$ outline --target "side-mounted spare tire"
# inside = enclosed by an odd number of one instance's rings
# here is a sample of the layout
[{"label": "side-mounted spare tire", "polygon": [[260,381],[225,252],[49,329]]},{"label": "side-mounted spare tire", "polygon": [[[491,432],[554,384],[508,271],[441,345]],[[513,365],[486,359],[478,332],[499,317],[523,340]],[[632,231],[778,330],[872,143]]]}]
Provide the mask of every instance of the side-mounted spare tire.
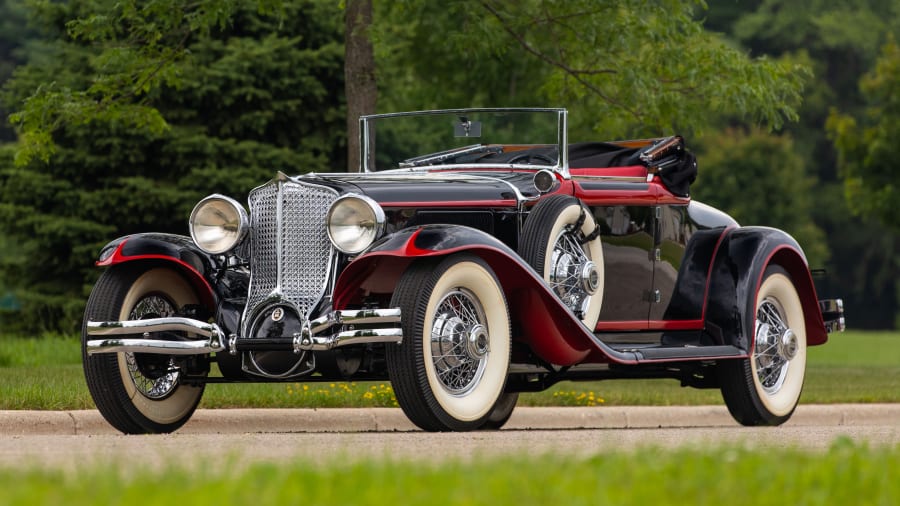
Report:
[{"label": "side-mounted spare tire", "polygon": [[593,217],[577,198],[564,195],[553,195],[543,199],[532,209],[524,225],[518,248],[520,256],[540,274],[566,306],[593,332],[599,317],[602,302],[604,285],[604,265],[600,235]]}]

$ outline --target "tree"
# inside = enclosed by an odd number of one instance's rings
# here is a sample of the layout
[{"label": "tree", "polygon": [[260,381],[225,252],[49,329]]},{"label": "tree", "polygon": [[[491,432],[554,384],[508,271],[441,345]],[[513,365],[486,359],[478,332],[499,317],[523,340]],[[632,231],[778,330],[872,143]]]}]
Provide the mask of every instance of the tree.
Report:
[{"label": "tree", "polygon": [[[768,55],[808,62],[816,77],[807,83],[798,122],[784,125],[794,140],[793,150],[807,162],[810,174],[819,180],[814,189],[813,221],[824,231],[831,257],[828,275],[822,284],[823,295],[844,297],[849,324],[858,328],[888,328],[900,325],[898,316],[900,256],[896,234],[876,220],[852,215],[844,198],[846,169],[838,169],[839,158],[855,158],[863,154],[841,154],[832,141],[839,121],[834,118],[856,118],[860,140],[864,128],[872,124],[865,112],[868,100],[858,84],[860,75],[873,72],[880,48],[893,36],[900,34],[900,2],[893,0],[758,0],[736,3],[732,0],[709,0],[705,24],[712,29],[726,33],[753,55]],[[854,206],[869,199],[854,197]],[[894,174],[889,168],[884,175]]]},{"label": "tree", "polygon": [[[766,59],[751,59],[702,27],[692,16],[698,2],[678,0],[603,2],[580,0],[561,2],[498,0],[432,2],[422,0],[395,4],[377,19],[390,20],[391,27],[382,27],[376,41],[388,47],[376,50],[385,66],[379,69],[379,87],[387,102],[402,103],[409,89],[421,82],[439,107],[454,99],[456,105],[482,102],[487,97],[494,99],[489,105],[539,100],[567,106],[578,112],[572,115],[575,131],[592,131],[605,136],[648,135],[703,128],[714,114],[731,114],[777,128],[786,120],[795,119],[803,78],[808,74],[803,67]],[[519,87],[536,93],[519,94]]]},{"label": "tree", "polygon": [[700,167],[698,178],[691,188],[692,197],[726,211],[742,225],[764,225],[782,229],[794,236],[803,248],[812,268],[824,267],[829,255],[822,230],[814,224],[811,218],[815,202],[812,190],[815,180],[807,174],[804,159],[795,153],[792,140],[787,136],[774,136],[759,130],[728,129],[723,135],[707,136],[697,145],[700,149],[697,154]]},{"label": "tree", "polygon": [[900,173],[897,169],[897,141],[900,137],[900,47],[892,38],[883,48],[873,70],[860,79],[860,88],[867,103],[864,113],[858,120],[851,115],[840,113],[833,108],[826,127],[839,155],[839,167],[844,178],[845,193],[850,209],[866,217],[874,218],[895,231],[900,231],[900,216],[896,213],[900,205]]},{"label": "tree", "polygon": [[372,0],[348,0],[346,5],[345,24],[345,58],[344,62],[347,109],[347,121],[348,171],[358,171],[360,166],[360,146],[358,117],[374,113],[376,109],[377,93],[374,51],[370,33],[372,22]]},{"label": "tree", "polygon": [[[812,68],[816,78],[807,82],[803,103],[799,110],[799,121],[785,126],[796,141],[795,147],[804,157],[816,159],[818,176],[825,182],[837,180],[836,159],[830,142],[824,134],[824,125],[832,106],[853,115],[863,107],[864,102],[857,85],[857,78],[873,66],[878,50],[890,33],[897,33],[900,28],[900,3],[895,0],[759,0],[749,3],[741,2],[737,12],[733,0],[709,0],[709,26],[715,30],[726,31],[753,55],[770,55],[804,62]],[[730,19],[721,15],[724,6],[733,15]]]},{"label": "tree", "polygon": [[[37,2],[51,52],[41,63],[24,66],[5,90],[4,102],[15,110],[12,119],[18,130],[17,168],[7,167],[0,172],[0,231],[15,239],[37,272],[9,259],[0,260],[0,276],[22,286],[23,313],[44,311],[28,304],[46,304],[44,317],[22,320],[57,322],[68,330],[79,320],[78,309],[94,274],[90,266],[95,249],[111,236],[138,230],[183,231],[187,207],[209,190],[242,193],[275,170],[334,170],[346,166],[347,122],[344,115],[340,9],[330,0],[291,2],[260,0],[248,8],[232,0],[189,2],[182,0],[77,0],[69,3]],[[374,4],[372,37],[381,105],[402,109],[478,105],[564,105],[573,110],[571,132],[615,137],[701,129],[719,112],[774,126],[795,117],[804,68],[767,59],[752,59],[707,32],[691,17],[698,0],[626,0],[614,4],[584,0],[561,2],[496,0],[432,2],[413,0],[407,2]],[[346,23],[364,25],[367,18],[350,12],[368,1],[349,2]]]},{"label": "tree", "polygon": [[[52,25],[58,36],[69,42],[94,43],[96,52],[91,59],[92,67],[96,72],[91,79],[75,84],[50,80],[42,84],[25,100],[21,109],[10,116],[11,121],[17,125],[21,144],[17,154],[17,163],[24,164],[36,157],[47,161],[56,148],[53,136],[59,129],[73,125],[82,125],[95,121],[114,121],[131,130],[159,136],[167,127],[165,120],[151,103],[153,92],[164,86],[177,87],[184,77],[177,72],[177,64],[189,56],[188,47],[192,40],[208,36],[213,30],[226,28],[240,8],[240,3],[227,0],[210,0],[202,2],[187,2],[180,0],[161,0],[150,2],[135,0],[84,0],[67,4],[35,3],[36,18],[44,20],[45,29]],[[270,12],[281,3],[276,0],[258,0],[259,12]]]},{"label": "tree", "polygon": [[[11,77],[14,69],[26,61],[26,46],[35,35],[31,29],[27,26],[24,1],[20,0],[7,0],[0,3],[0,88]],[[8,110],[0,105],[0,142],[6,142],[15,140],[15,132],[7,122]]]},{"label": "tree", "polygon": [[[0,164],[0,235],[14,239],[18,256],[0,258],[0,280],[16,290],[22,308],[15,318],[4,322],[24,332],[76,330],[80,323],[83,303],[97,273],[92,264],[102,244],[120,235],[151,230],[186,234],[186,218],[199,197],[214,192],[241,196],[277,172],[333,171],[344,167],[344,119],[340,91],[343,85],[340,10],[329,1],[310,1],[288,5],[283,18],[259,15],[255,10],[236,9],[229,24],[210,28],[206,34],[194,33],[184,42],[184,56],[165,64],[172,79],[140,93],[140,103],[128,105],[95,100],[93,114],[77,121],[58,123],[52,131],[56,152],[47,162],[33,157],[16,166]],[[39,62],[19,67],[3,98],[12,108],[26,100],[62,100],[62,95],[31,95],[43,83],[53,82],[56,90],[88,90],[109,60],[108,49],[63,36]],[[64,33],[65,21],[78,15],[77,5],[54,5],[52,10],[40,12],[48,39]],[[167,128],[136,128],[134,112],[151,107]],[[91,108],[90,95],[71,92],[73,107]]]}]

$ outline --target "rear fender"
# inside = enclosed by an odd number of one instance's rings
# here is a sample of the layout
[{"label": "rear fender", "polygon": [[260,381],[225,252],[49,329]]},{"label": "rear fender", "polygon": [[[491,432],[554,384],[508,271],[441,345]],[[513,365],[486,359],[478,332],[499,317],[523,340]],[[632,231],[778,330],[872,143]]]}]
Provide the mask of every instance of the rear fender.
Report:
[{"label": "rear fender", "polygon": [[533,352],[548,362],[559,365],[573,365],[583,360],[592,352],[597,350],[614,362],[632,363],[631,355],[619,353],[607,347],[593,336],[550,290],[541,277],[510,248],[492,236],[476,229],[455,225],[428,225],[403,230],[383,239],[349,264],[337,280],[334,293],[334,308],[339,309],[361,303],[365,298],[376,296],[387,298],[394,292],[397,282],[409,264],[418,259],[444,256],[463,251],[477,255],[486,261],[497,276],[508,303],[514,338],[528,345]]},{"label": "rear fender", "polygon": [[154,262],[169,265],[182,274],[190,282],[197,292],[204,306],[211,308],[216,307],[217,297],[212,287],[216,263],[210,256],[195,246],[191,239],[180,235],[156,233],[145,233],[121,237],[112,241],[102,248],[96,265],[103,267],[132,262]]},{"label": "rear fender", "polygon": [[742,227],[728,231],[719,245],[711,270],[704,318],[707,331],[711,333],[714,339],[750,352],[755,324],[755,301],[766,268],[770,265],[778,265],[784,268],[793,280],[802,304],[805,320],[808,345],[824,344],[827,340],[827,333],[806,259],[799,245],[791,236],[780,230],[763,227]]}]

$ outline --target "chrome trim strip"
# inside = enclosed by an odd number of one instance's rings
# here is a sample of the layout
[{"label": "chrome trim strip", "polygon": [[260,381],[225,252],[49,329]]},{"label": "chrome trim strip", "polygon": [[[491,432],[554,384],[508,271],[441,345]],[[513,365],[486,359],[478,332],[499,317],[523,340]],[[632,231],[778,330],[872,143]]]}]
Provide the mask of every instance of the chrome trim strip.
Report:
[{"label": "chrome trim strip", "polygon": [[559,155],[557,168],[563,179],[570,179],[571,175],[569,171],[568,156],[567,122],[567,109],[560,109],[558,113],[559,117],[558,122],[558,153]]},{"label": "chrome trim strip", "polygon": [[369,173],[368,158],[368,145],[369,141],[368,122],[367,117],[363,116],[359,118],[359,150],[360,164],[357,168],[357,173]]},{"label": "chrome trim strip", "polygon": [[599,181],[624,182],[645,183],[647,182],[646,177],[618,176],[582,176],[573,176],[572,179],[576,181],[594,182]]},{"label": "chrome trim strip", "polygon": [[[278,180],[277,185],[275,217],[276,239],[276,249],[275,253],[276,259],[276,276],[274,289],[269,296],[283,296],[284,294],[282,287],[283,271],[283,247],[284,243],[283,234],[283,214],[284,192],[284,180]],[[251,271],[251,281],[253,278],[253,271]]]},{"label": "chrome trim strip", "polygon": [[516,107],[510,107],[506,108],[473,108],[423,110],[376,114],[360,116],[363,119],[376,119],[407,116],[424,115],[459,114],[473,112],[564,112],[567,110],[563,108],[538,108]]}]

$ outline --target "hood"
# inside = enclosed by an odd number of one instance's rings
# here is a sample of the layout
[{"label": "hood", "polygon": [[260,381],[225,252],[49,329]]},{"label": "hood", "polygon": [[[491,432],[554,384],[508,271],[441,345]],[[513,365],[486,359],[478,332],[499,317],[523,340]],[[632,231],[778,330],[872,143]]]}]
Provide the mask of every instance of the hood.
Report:
[{"label": "hood", "polygon": [[515,206],[521,200],[535,197],[539,194],[532,183],[534,172],[486,171],[476,172],[350,173],[306,174],[297,178],[329,186],[341,193],[361,193],[384,205],[417,203],[421,205],[463,202],[474,204],[478,202],[490,203],[494,206],[501,205]]}]

